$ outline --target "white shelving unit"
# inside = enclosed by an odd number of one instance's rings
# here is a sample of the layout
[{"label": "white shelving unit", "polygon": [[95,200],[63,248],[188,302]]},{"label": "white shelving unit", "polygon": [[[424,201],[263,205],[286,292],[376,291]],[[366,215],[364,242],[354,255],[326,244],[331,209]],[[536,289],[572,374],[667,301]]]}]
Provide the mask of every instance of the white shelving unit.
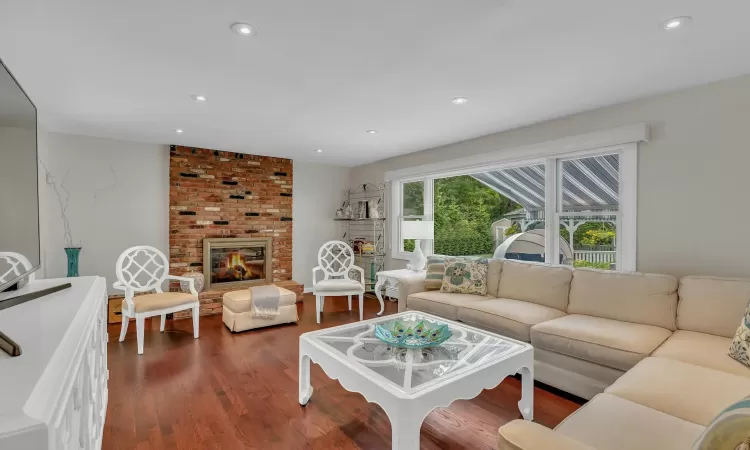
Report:
[{"label": "white shelving unit", "polygon": [[[376,273],[383,270],[386,253],[386,239],[385,194],[385,185],[376,185],[369,182],[347,190],[343,208],[351,205],[352,217],[338,217],[334,219],[340,223],[342,240],[348,243],[355,251],[355,264],[363,269],[365,274],[365,280],[366,292],[373,293],[376,282]],[[366,212],[363,218],[360,212],[361,201],[372,206],[373,202],[377,217],[370,217],[371,210],[370,206],[365,207]],[[373,252],[361,252],[361,246],[357,242],[365,242],[373,245]],[[352,272],[352,276],[360,277],[358,273]]]}]

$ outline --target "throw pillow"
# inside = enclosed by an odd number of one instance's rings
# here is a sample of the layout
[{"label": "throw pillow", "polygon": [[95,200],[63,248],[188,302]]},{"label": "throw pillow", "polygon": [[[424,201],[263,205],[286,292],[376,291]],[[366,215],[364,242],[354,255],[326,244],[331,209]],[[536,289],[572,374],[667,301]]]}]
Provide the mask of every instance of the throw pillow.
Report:
[{"label": "throw pillow", "polygon": [[487,272],[488,264],[487,259],[478,259],[474,260],[463,258],[445,258],[444,266],[445,264],[444,274],[440,291],[448,293],[458,293],[482,295],[486,295],[487,291]]},{"label": "throw pillow", "polygon": [[746,450],[750,448],[750,397],[746,397],[728,407],[719,414],[705,430],[693,446],[693,450]]},{"label": "throw pillow", "polygon": [[748,307],[739,327],[737,330],[729,350],[728,355],[746,366],[750,367],[750,357],[749,353],[750,349],[750,304]]},{"label": "throw pillow", "polygon": [[444,260],[443,258],[430,257],[427,262],[426,269],[426,276],[424,284],[425,290],[437,290],[441,289],[443,277],[445,271]]}]

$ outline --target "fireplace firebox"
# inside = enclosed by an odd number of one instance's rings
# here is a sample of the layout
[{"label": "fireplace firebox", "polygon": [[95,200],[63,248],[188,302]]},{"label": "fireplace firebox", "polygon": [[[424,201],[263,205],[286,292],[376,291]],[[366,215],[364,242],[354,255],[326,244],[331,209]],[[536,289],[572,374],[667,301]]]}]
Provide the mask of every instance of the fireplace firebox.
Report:
[{"label": "fireplace firebox", "polygon": [[271,263],[272,259],[272,238],[205,238],[203,242],[203,265],[206,290],[229,287],[238,287],[271,283],[273,280]]}]

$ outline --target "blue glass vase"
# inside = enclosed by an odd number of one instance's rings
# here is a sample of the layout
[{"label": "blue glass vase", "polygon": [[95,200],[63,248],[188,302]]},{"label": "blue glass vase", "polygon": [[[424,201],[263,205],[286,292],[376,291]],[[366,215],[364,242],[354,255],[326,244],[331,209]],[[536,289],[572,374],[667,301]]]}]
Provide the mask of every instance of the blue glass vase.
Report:
[{"label": "blue glass vase", "polygon": [[79,256],[82,249],[81,247],[76,247],[72,248],[64,248],[67,256],[67,277],[79,277]]}]

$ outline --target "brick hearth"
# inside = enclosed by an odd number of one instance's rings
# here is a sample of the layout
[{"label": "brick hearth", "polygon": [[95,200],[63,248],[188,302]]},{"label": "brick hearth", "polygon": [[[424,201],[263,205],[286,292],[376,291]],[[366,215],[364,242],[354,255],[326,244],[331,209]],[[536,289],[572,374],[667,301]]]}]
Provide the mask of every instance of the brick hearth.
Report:
[{"label": "brick hearth", "polygon": [[[300,300],[303,286],[291,280],[292,268],[292,160],[180,146],[170,146],[170,274],[181,275],[190,271],[203,272],[203,239],[219,237],[271,237],[273,241],[272,267],[274,283],[297,293]],[[221,296],[231,288],[200,293],[201,315],[221,313]],[[189,317],[191,312],[185,311],[174,317]],[[176,284],[170,287],[175,290],[180,287]]]}]

